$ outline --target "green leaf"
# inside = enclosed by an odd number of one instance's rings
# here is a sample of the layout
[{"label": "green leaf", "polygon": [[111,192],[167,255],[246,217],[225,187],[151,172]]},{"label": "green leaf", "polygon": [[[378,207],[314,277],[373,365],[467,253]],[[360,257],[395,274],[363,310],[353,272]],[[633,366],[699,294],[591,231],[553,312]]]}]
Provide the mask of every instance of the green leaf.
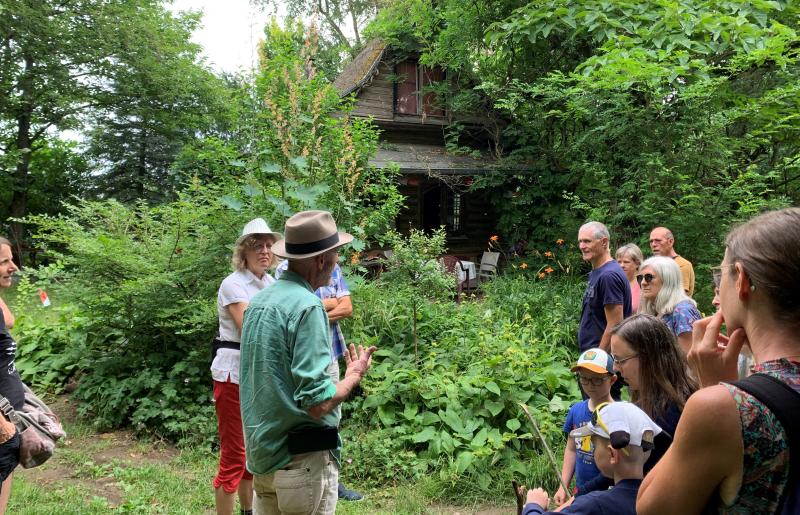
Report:
[{"label": "green leaf", "polygon": [[265,174],[279,174],[281,170],[280,165],[273,163],[268,163],[261,166],[261,172]]},{"label": "green leaf", "polygon": [[394,425],[396,419],[393,406],[382,405],[377,408],[377,414],[384,426],[389,427]]},{"label": "green leaf", "polygon": [[425,428],[420,432],[415,435],[411,440],[415,443],[420,443],[427,442],[433,439],[437,435],[437,431],[431,426]]},{"label": "green leaf", "polygon": [[489,391],[499,396],[501,395],[501,391],[498,385],[493,381],[489,381],[491,382],[486,383],[485,388]]},{"label": "green leaf", "polygon": [[467,470],[474,460],[475,456],[469,451],[463,451],[459,453],[455,463],[456,467],[456,473],[461,474]]},{"label": "green leaf", "polygon": [[237,199],[229,195],[223,195],[220,199],[223,205],[237,212],[242,210],[243,204]]},{"label": "green leaf", "polygon": [[465,428],[461,420],[455,412],[454,412],[448,407],[446,411],[440,411],[438,412],[440,419],[448,425],[452,429],[457,433],[459,432],[463,432]]},{"label": "green leaf", "polygon": [[295,157],[290,159],[290,162],[296,167],[302,171],[306,170],[307,166],[308,166],[308,162],[307,158],[303,157]]},{"label": "green leaf", "polygon": [[504,403],[490,400],[484,403],[486,408],[488,409],[492,416],[497,416],[503,411],[504,407]]},{"label": "green leaf", "polygon": [[510,419],[506,422],[506,426],[509,430],[513,431],[517,431],[521,426],[521,423],[516,419]]}]

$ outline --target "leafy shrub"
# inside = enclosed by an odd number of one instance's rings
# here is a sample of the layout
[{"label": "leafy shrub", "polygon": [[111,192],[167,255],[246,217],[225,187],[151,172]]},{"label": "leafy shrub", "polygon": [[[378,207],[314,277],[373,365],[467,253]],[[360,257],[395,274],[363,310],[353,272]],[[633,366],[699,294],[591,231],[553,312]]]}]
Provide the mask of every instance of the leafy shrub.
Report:
[{"label": "leafy shrub", "polygon": [[[360,452],[353,462],[370,464],[375,458],[362,452],[377,447],[382,455],[407,457],[412,460],[398,467],[398,477],[436,473],[450,493],[472,483],[484,491],[497,486],[512,472],[524,477],[542,449],[517,403],[530,405],[550,445],[559,448],[564,441],[560,428],[571,401],[580,397],[568,364],[574,358],[577,311],[583,284],[571,278],[535,282],[527,277],[501,277],[486,285],[486,298],[479,302],[425,302],[417,310],[420,362],[414,362],[410,311],[405,298],[395,296],[397,289],[373,283],[361,284],[354,293],[355,317],[346,324],[351,340],[380,346],[365,384],[366,398],[356,402],[350,429],[356,439],[352,449],[347,442],[345,453]],[[386,468],[356,465],[355,473],[377,481],[388,479]]]}]

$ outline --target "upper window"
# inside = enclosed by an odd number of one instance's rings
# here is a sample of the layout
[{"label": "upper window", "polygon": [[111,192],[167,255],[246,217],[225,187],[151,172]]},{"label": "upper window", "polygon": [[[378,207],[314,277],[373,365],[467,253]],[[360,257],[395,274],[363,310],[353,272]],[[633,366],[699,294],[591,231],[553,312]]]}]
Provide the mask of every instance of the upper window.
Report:
[{"label": "upper window", "polygon": [[395,101],[395,114],[405,114],[435,116],[444,116],[444,110],[435,105],[436,93],[428,91],[430,85],[443,80],[444,74],[440,67],[429,68],[421,65],[415,60],[408,60],[398,63],[395,67],[395,73],[397,77]]}]

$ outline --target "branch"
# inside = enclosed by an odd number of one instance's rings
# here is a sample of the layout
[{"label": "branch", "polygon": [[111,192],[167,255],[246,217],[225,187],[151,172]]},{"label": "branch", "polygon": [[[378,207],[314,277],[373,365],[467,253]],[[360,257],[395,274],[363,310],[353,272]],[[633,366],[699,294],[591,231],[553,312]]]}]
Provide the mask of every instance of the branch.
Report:
[{"label": "branch", "polygon": [[338,40],[347,47],[349,53],[353,56],[353,47],[336,22],[330,15],[330,10],[322,7],[322,0],[317,0],[317,6],[319,11],[324,17],[326,22],[333,31]]}]

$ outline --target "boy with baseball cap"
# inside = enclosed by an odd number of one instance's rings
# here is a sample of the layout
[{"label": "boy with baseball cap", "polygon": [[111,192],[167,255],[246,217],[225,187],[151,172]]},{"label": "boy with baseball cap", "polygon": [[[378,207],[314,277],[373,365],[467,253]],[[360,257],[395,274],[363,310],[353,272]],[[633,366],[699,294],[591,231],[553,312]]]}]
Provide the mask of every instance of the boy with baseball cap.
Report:
[{"label": "boy with baseball cap", "polygon": [[[617,378],[613,370],[613,359],[604,351],[598,348],[584,350],[572,370],[589,398],[572,405],[563,426],[564,433],[568,435],[576,429],[589,423],[593,412],[602,404],[613,402],[610,391]],[[568,436],[564,454],[561,474],[563,484],[569,486],[574,475],[578,489],[601,474],[595,464],[591,446],[591,440],[588,436],[574,438]],[[566,492],[560,487],[554,497],[556,503],[561,505],[571,497],[572,492]]]},{"label": "boy with baseball cap", "polygon": [[[570,505],[560,512],[586,515],[595,514],[636,515],[636,496],[643,477],[644,464],[652,449],[654,437],[661,432],[661,428],[646,415],[640,408],[629,402],[615,402],[600,407],[594,413],[590,423],[571,432],[572,437],[590,437],[594,450],[595,463],[604,476],[613,478],[615,486],[609,490],[592,492],[579,497]],[[547,492],[539,488],[527,492],[527,502],[522,515],[545,514],[549,499]]]}]

